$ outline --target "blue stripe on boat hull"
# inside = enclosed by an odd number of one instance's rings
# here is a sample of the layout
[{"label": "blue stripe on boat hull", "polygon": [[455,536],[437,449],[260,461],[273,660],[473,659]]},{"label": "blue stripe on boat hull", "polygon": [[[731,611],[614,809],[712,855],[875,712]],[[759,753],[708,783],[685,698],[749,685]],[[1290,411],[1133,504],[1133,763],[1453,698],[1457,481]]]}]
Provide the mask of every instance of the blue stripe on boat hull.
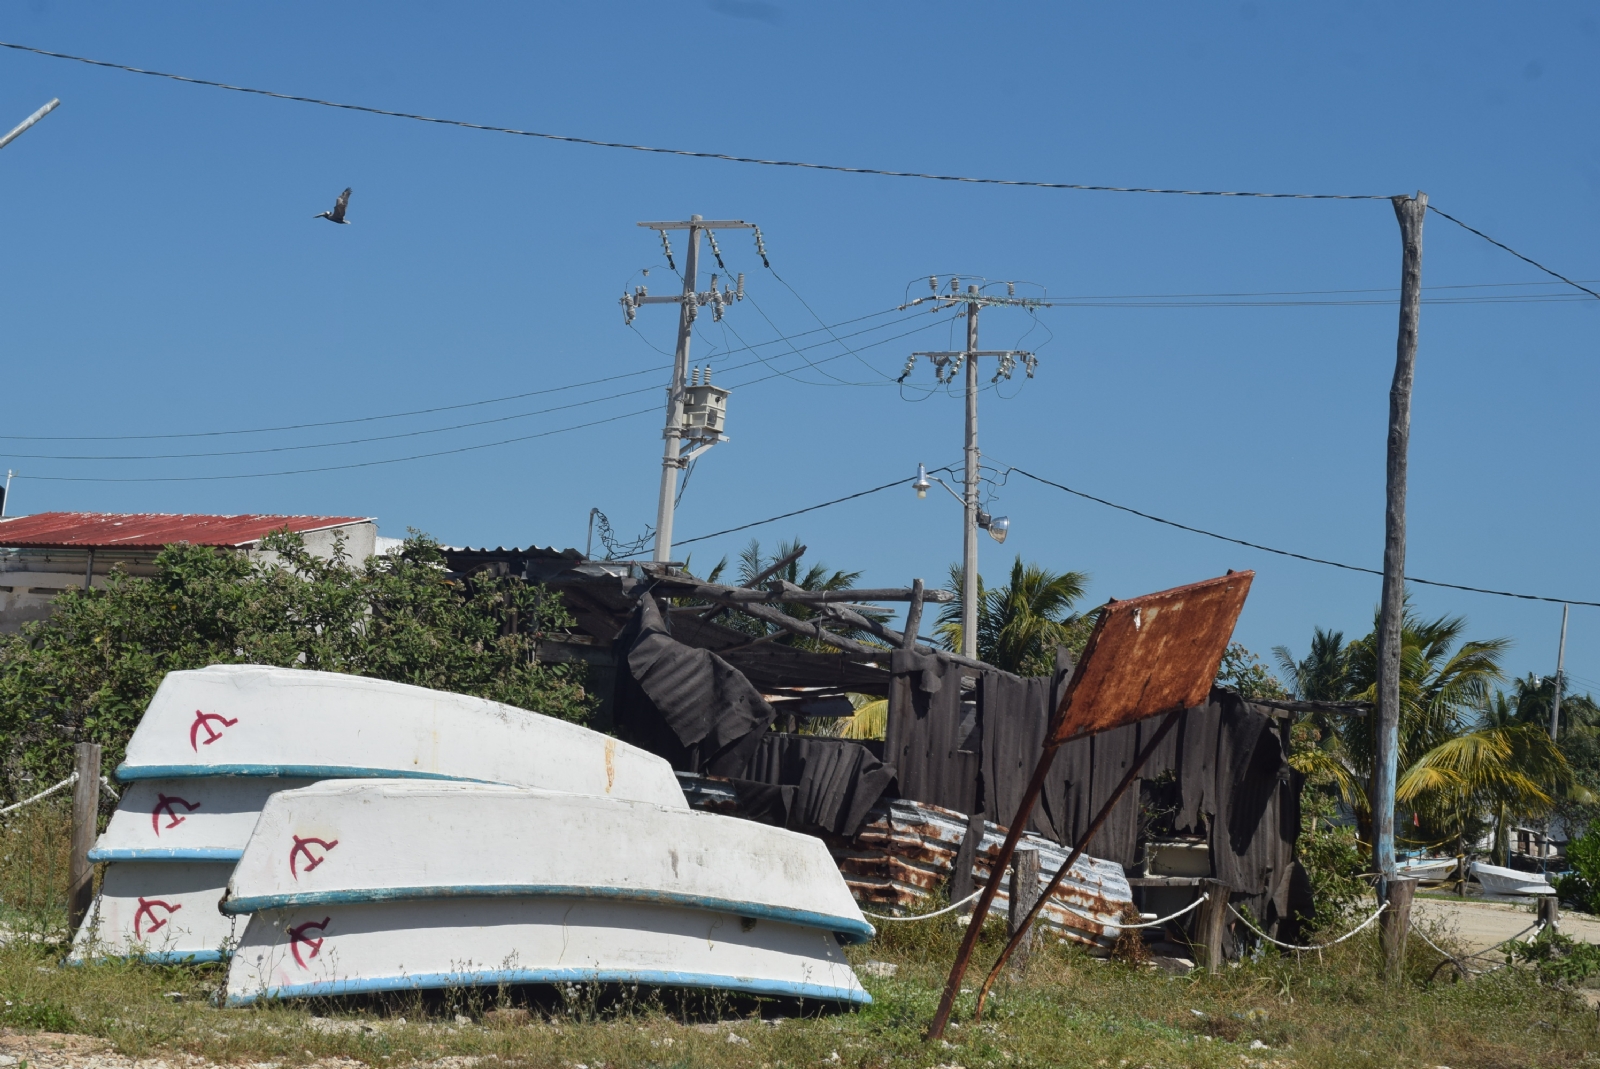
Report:
[{"label": "blue stripe on boat hull", "polygon": [[509,969],[423,974],[351,980],[336,980],[268,988],[256,994],[228,996],[228,1006],[246,1006],[262,998],[296,998],[336,996],[389,991],[508,984],[625,983],[675,987],[706,987],[774,997],[789,997],[866,1005],[873,1001],[867,991],[823,985],[722,975],[653,970],[593,969]]},{"label": "blue stripe on boat hull", "polygon": [[173,779],[219,777],[304,778],[314,779],[369,778],[415,779],[466,782],[490,782],[436,773],[350,766],[233,764],[197,765],[129,765],[125,763],[118,767],[116,774],[119,781],[128,782],[152,779]]},{"label": "blue stripe on boat hull", "polygon": [[150,952],[121,955],[101,955],[92,959],[74,958],[67,958],[65,963],[72,966],[80,966],[111,961],[133,961],[150,964],[169,965],[212,963],[229,960],[232,954],[224,955],[220,950],[207,950]]},{"label": "blue stripe on boat hull", "polygon": [[328,905],[374,903],[424,899],[532,897],[555,897],[642,902],[696,909],[781,922],[838,933],[851,943],[865,943],[876,937],[875,929],[868,922],[807,911],[704,896],[640,889],[562,885],[492,885],[488,886],[452,886],[310,892],[225,899],[219,906],[224,913],[234,915],[255,913],[263,910]]},{"label": "blue stripe on boat hull", "polygon": [[244,855],[242,848],[97,848],[88,852],[87,859],[92,862],[144,861],[203,861],[236,862]]}]

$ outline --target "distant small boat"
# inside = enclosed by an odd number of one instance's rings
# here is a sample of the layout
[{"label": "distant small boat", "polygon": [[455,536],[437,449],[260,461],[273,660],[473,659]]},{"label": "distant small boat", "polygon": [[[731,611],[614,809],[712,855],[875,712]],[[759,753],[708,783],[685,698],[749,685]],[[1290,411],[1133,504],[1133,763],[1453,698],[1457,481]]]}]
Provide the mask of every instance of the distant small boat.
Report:
[{"label": "distant small boat", "polygon": [[230,882],[224,912],[253,914],[229,972],[228,1001],[434,987],[591,981],[705,987],[844,1002],[869,1002],[839,948],[874,935],[820,839],[741,819],[616,799],[478,784],[379,780],[331,781],[271,796]]},{"label": "distant small boat", "polygon": [[117,776],[124,781],[224,776],[318,779],[379,776],[509,783],[688,807],[669,764],[658,756],[581,726],[483,699],[353,675],[247,665],[221,665],[167,674],[133,736]]},{"label": "distant small boat", "polygon": [[1425,881],[1437,881],[1449,878],[1458,866],[1457,858],[1412,858],[1396,865],[1398,875]]},{"label": "distant small boat", "polygon": [[1474,862],[1471,867],[1471,872],[1486,893],[1514,896],[1539,896],[1557,894],[1556,889],[1538,874]]}]

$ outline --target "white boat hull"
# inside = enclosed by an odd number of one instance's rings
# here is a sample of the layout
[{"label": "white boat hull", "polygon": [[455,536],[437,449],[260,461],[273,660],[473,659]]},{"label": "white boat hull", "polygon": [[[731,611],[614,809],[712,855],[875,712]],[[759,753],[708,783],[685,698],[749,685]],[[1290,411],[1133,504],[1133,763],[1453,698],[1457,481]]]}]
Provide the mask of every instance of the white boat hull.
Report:
[{"label": "white boat hull", "polygon": [[653,754],[577,725],[486,700],[385,681],[341,674],[243,665],[220,665],[167,674],[129,743],[118,777],[124,781],[223,776],[258,776],[313,779],[373,776],[473,780],[640,800],[677,808],[688,807],[669,764]]},{"label": "white boat hull", "polygon": [[220,913],[218,905],[233,862],[163,860],[151,862],[121,862],[107,866],[100,893],[74,939],[69,960],[77,962],[107,957],[131,957],[159,963],[195,963],[225,960],[246,921]]},{"label": "white boat hull", "polygon": [[288,907],[329,907],[384,901],[473,897],[570,898],[666,904],[820,929],[858,943],[874,936],[821,839],[745,820],[641,802],[492,785],[385,780],[343,780],[275,794],[268,801],[231,880],[224,908],[233,914]]},{"label": "white boat hull", "polygon": [[315,780],[223,776],[136,781],[127,787],[113,815],[88,856],[94,862],[178,860],[238,861],[270,794],[305,787]]},{"label": "white boat hull", "polygon": [[1397,865],[1397,872],[1399,876],[1428,881],[1447,880],[1456,870],[1458,863],[1455,858],[1419,858],[1409,860]]},{"label": "white boat hull", "polygon": [[1513,896],[1536,896],[1556,894],[1556,890],[1539,875],[1502,867],[1488,865],[1480,862],[1472,864],[1471,871],[1486,893]]},{"label": "white boat hull", "polygon": [[489,898],[390,902],[266,911],[253,915],[229,967],[227,1003],[240,1006],[260,999],[349,995],[370,992],[502,984],[615,983],[714,988],[759,995],[855,1003],[870,1002],[830,932],[775,922],[741,920],[740,916],[656,904],[556,898]]}]

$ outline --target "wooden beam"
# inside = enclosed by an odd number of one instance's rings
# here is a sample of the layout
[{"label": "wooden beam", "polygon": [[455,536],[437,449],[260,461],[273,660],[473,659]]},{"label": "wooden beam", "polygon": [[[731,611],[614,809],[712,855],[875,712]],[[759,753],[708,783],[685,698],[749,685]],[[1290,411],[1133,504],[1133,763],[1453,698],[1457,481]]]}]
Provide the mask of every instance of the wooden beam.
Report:
[{"label": "wooden beam", "polygon": [[86,857],[96,841],[101,769],[101,745],[97,743],[80,743],[76,745],[75,760],[76,781],[73,793],[71,851],[69,859],[68,906],[68,927],[74,931],[81,925],[92,904],[94,865]]}]

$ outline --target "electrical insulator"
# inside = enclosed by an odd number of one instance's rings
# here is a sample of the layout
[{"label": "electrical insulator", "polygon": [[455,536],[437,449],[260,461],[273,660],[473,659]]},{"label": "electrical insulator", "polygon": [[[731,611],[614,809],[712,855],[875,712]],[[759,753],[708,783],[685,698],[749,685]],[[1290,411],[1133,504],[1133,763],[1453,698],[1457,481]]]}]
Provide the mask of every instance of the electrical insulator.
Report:
[{"label": "electrical insulator", "polygon": [[1007,282],[1008,291],[1008,295],[1014,297],[1016,293],[1015,284],[1014,282]]},{"label": "electrical insulator", "polygon": [[930,275],[928,280],[930,287],[930,292],[937,293],[937,277]]},{"label": "electrical insulator", "polygon": [[959,278],[952,276],[950,283],[950,292],[955,295],[959,290]]},{"label": "electrical insulator", "polygon": [[624,312],[625,322],[625,326],[631,326],[636,314],[636,306],[630,294],[625,293],[619,300]]},{"label": "electrical insulator", "polygon": [[719,267],[726,270],[714,232],[708,229],[705,232],[715,259]]},{"label": "electrical insulator", "polygon": [[677,271],[674,260],[667,231],[663,229],[659,231],[664,253],[670,270]]},{"label": "electrical insulator", "polygon": [[744,290],[744,273],[740,272],[737,276],[737,280],[736,299],[742,301],[745,295]]},{"label": "electrical insulator", "polygon": [[759,227],[752,227],[753,235],[757,250],[764,266],[770,270],[770,264],[764,243],[763,236]]}]

